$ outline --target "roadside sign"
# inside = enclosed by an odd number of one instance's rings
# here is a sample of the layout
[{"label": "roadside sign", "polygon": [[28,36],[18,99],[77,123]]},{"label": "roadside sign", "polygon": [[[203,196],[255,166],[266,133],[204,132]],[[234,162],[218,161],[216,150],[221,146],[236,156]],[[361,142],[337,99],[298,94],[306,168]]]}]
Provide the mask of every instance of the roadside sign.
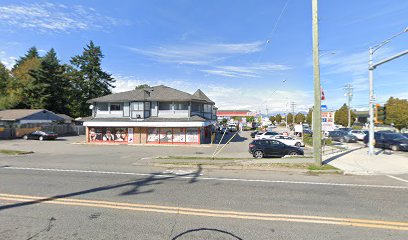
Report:
[{"label": "roadside sign", "polygon": [[333,111],[324,111],[326,112],[321,112],[322,124],[322,131],[328,132],[326,131],[331,131],[335,130],[335,125],[334,120],[335,112]]},{"label": "roadside sign", "polygon": [[323,110],[327,110],[328,109],[327,105],[321,105],[321,109]]}]

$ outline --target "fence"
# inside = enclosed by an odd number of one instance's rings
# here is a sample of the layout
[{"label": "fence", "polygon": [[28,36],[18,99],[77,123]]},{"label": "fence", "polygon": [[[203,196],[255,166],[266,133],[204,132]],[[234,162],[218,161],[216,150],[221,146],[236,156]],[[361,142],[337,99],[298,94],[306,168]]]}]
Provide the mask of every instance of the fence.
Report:
[{"label": "fence", "polygon": [[0,139],[18,138],[37,130],[45,131],[49,131],[57,133],[59,135],[85,135],[85,127],[77,125],[69,124],[45,123],[27,123],[25,124],[16,124],[9,126],[0,126]]}]

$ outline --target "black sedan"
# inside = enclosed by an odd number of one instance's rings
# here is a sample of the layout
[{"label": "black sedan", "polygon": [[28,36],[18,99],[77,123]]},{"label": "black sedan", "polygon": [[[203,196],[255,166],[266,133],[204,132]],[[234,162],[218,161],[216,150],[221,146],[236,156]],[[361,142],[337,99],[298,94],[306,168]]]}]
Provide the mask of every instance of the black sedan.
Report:
[{"label": "black sedan", "polygon": [[331,131],[328,136],[334,141],[336,141],[344,143],[344,142],[349,143],[354,143],[358,141],[357,137],[345,131]]},{"label": "black sedan", "polygon": [[37,140],[41,140],[39,141],[46,140],[55,140],[58,136],[57,134],[53,132],[36,131],[23,136],[24,139],[27,140],[32,139]]},{"label": "black sedan", "polygon": [[[385,149],[390,149],[394,151],[408,151],[408,138],[402,135],[397,133],[379,132],[374,132],[375,147]],[[364,139],[364,143],[368,145],[369,138],[368,134],[367,134]]]},{"label": "black sedan", "polygon": [[254,158],[262,158],[267,156],[276,157],[282,157],[286,155],[304,155],[304,151],[300,148],[297,147],[289,146],[277,140],[262,139],[260,140],[256,140],[252,141],[249,145],[249,153],[253,155]]}]

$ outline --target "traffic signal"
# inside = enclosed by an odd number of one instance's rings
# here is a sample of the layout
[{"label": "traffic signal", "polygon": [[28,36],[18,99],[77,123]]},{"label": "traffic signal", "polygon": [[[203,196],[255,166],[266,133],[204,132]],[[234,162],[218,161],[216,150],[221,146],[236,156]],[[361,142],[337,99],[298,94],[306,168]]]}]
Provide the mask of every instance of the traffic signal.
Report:
[{"label": "traffic signal", "polygon": [[386,106],[381,106],[380,104],[376,104],[375,107],[375,122],[378,123],[384,123],[386,119]]}]

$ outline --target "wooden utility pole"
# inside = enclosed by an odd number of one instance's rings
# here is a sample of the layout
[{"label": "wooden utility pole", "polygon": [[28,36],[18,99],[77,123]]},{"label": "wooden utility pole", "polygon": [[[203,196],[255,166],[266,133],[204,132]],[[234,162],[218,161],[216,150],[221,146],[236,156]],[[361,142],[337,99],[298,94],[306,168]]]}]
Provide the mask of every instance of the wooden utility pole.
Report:
[{"label": "wooden utility pole", "polygon": [[321,90],[320,77],[319,54],[319,44],[318,21],[318,0],[312,0],[312,18],[313,40],[313,60],[314,82],[314,97],[313,120],[313,144],[314,160],[317,165],[322,165],[321,138],[321,132],[322,128],[321,121]]}]

